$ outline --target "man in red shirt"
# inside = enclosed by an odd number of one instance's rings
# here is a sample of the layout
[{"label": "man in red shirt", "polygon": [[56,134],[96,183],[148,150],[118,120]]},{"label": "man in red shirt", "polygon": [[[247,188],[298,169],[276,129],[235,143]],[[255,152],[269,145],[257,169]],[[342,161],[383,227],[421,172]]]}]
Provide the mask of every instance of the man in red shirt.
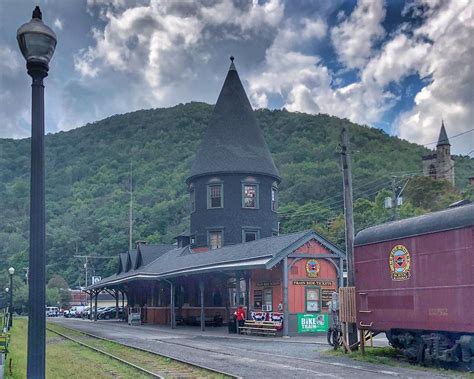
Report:
[{"label": "man in red shirt", "polygon": [[238,328],[239,326],[238,332],[240,335],[240,327],[243,327],[245,322],[245,312],[242,306],[238,306],[240,307],[237,310],[236,315],[238,323]]}]

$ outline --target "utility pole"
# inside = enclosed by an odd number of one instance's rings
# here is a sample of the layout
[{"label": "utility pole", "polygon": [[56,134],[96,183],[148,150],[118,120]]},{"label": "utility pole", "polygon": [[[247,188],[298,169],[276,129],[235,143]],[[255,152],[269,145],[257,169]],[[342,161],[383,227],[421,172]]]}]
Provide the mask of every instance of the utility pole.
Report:
[{"label": "utility pole", "polygon": [[[355,283],[354,276],[355,272],[354,257],[354,230],[353,207],[353,201],[350,154],[349,143],[349,138],[347,129],[343,128],[341,132],[341,162],[343,173],[344,210],[345,222],[345,230],[346,250],[347,262],[348,284],[349,287],[354,287]],[[355,323],[350,323],[348,326],[349,347],[353,345],[357,342],[357,328]]]},{"label": "utility pole", "polygon": [[392,191],[393,195],[392,202],[392,220],[396,220],[397,218],[397,204],[398,198],[397,194],[396,181],[396,177],[394,176],[392,176]]},{"label": "utility pole", "polygon": [[132,239],[133,233],[133,169],[132,162],[130,162],[130,194],[129,215],[129,251],[131,251],[133,246],[133,237]]},{"label": "utility pole", "polygon": [[[80,255],[74,255],[74,257],[79,258],[84,258],[85,260],[84,266],[83,266],[85,270],[85,288],[87,288],[88,284],[88,260],[92,258],[93,259],[106,259],[117,258],[114,256],[108,256]],[[86,297],[86,304],[87,302],[87,295]],[[92,296],[90,297],[91,301],[92,301]]]}]

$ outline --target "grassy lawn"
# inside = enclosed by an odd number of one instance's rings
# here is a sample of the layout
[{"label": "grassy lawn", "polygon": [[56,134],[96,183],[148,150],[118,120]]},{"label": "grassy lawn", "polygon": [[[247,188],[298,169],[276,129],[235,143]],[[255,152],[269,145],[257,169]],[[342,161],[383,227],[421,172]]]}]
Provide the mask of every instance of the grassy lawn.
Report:
[{"label": "grassy lawn", "polygon": [[343,349],[334,350],[332,349],[321,353],[327,356],[340,357],[345,357],[359,361],[376,364],[381,364],[394,367],[401,367],[431,372],[438,374],[443,374],[449,376],[455,376],[470,379],[474,379],[474,373],[470,373],[444,369],[442,368],[438,368],[426,367],[409,363],[401,352],[391,347],[376,348],[366,347],[365,356],[359,351],[352,352],[351,354],[345,354]]},{"label": "grassy lawn", "polygon": [[[80,346],[70,341],[65,340],[54,334],[47,332],[46,378],[66,378],[70,379],[83,378],[144,378],[148,377],[135,370],[130,368],[119,362],[96,353],[86,348]],[[11,338],[7,360],[4,373],[6,378],[10,378],[21,379],[26,378],[26,357],[27,335],[27,318],[15,318],[11,332]],[[9,368],[9,364],[10,358],[12,370],[10,375]]]},{"label": "grassy lawn", "polygon": [[211,378],[225,378],[226,376],[193,367],[171,359],[124,346],[116,343],[98,339],[92,339],[80,332],[50,322],[49,327],[54,330],[99,349],[107,352],[137,365],[153,372],[166,372],[170,370],[181,373],[186,377]]}]

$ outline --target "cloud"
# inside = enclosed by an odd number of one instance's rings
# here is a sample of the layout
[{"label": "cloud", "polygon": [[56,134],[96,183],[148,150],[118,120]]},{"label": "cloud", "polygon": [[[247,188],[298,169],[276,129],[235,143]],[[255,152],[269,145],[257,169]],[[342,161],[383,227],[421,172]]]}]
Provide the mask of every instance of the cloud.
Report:
[{"label": "cloud", "polygon": [[62,30],[63,28],[63,22],[58,18],[56,18],[53,23],[54,27],[59,30]]},{"label": "cloud", "polygon": [[162,104],[172,90],[171,86],[181,81],[192,79],[195,74],[195,68],[203,65],[210,59],[209,51],[204,53],[206,44],[212,45],[217,44],[223,39],[234,38],[244,40],[275,27],[283,17],[283,4],[278,0],[271,0],[262,4],[255,2],[239,7],[232,1],[226,0],[210,4],[208,1],[198,2],[151,1],[148,5],[131,7],[117,11],[116,8],[126,6],[123,1],[106,2],[95,0],[88,2],[92,6],[100,5],[107,24],[101,29],[97,28],[93,30],[94,45],[80,51],[74,57],[75,69],[84,77],[95,78],[106,69],[126,73],[134,73],[138,69],[145,88],[149,88],[157,103]]},{"label": "cloud", "polygon": [[384,37],[385,31],[381,24],[385,17],[385,10],[383,0],[359,0],[357,6],[349,17],[331,30],[331,37],[337,54],[340,61],[348,68],[359,68],[363,67],[373,54],[373,47],[374,43]]},{"label": "cloud", "polygon": [[[430,14],[424,24],[414,31],[414,38],[419,39],[418,46],[422,46],[424,40],[433,41],[428,49],[423,49],[424,55],[419,57],[416,66],[421,77],[430,77],[430,82],[415,95],[414,106],[411,110],[402,113],[397,120],[396,129],[400,137],[421,143],[436,141],[442,119],[444,119],[448,135],[455,135],[472,128],[474,117],[473,109],[474,93],[474,72],[473,68],[474,56],[474,49],[471,38],[474,34],[474,21],[472,11],[472,4],[467,0],[460,0],[455,2],[443,2],[435,3],[425,11]],[[474,138],[470,137],[452,140],[451,143],[455,142],[455,151],[461,154],[466,153],[474,147]]]}]

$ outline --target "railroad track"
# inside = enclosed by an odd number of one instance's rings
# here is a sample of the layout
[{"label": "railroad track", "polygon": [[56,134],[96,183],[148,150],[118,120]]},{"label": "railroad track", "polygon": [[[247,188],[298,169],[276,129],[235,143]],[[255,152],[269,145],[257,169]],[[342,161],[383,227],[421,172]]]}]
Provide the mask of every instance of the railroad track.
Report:
[{"label": "railroad track", "polygon": [[[127,366],[131,367],[145,375],[154,378],[187,378],[204,377],[209,378],[213,377],[226,378],[241,378],[232,374],[192,363],[185,360],[179,359],[163,354],[159,354],[149,350],[122,343],[92,334],[74,329],[61,326],[64,331],[59,331],[47,326],[47,330],[59,336],[82,346],[102,355],[118,361]],[[90,342],[97,341],[103,341],[107,343],[118,345],[140,352],[144,352],[154,356],[167,359],[173,362],[179,362],[179,368],[170,367],[146,368],[122,358],[116,354],[112,354],[102,347],[94,346],[83,341],[88,338]],[[67,335],[67,330],[73,332],[78,338],[78,336],[83,340]]]}]

